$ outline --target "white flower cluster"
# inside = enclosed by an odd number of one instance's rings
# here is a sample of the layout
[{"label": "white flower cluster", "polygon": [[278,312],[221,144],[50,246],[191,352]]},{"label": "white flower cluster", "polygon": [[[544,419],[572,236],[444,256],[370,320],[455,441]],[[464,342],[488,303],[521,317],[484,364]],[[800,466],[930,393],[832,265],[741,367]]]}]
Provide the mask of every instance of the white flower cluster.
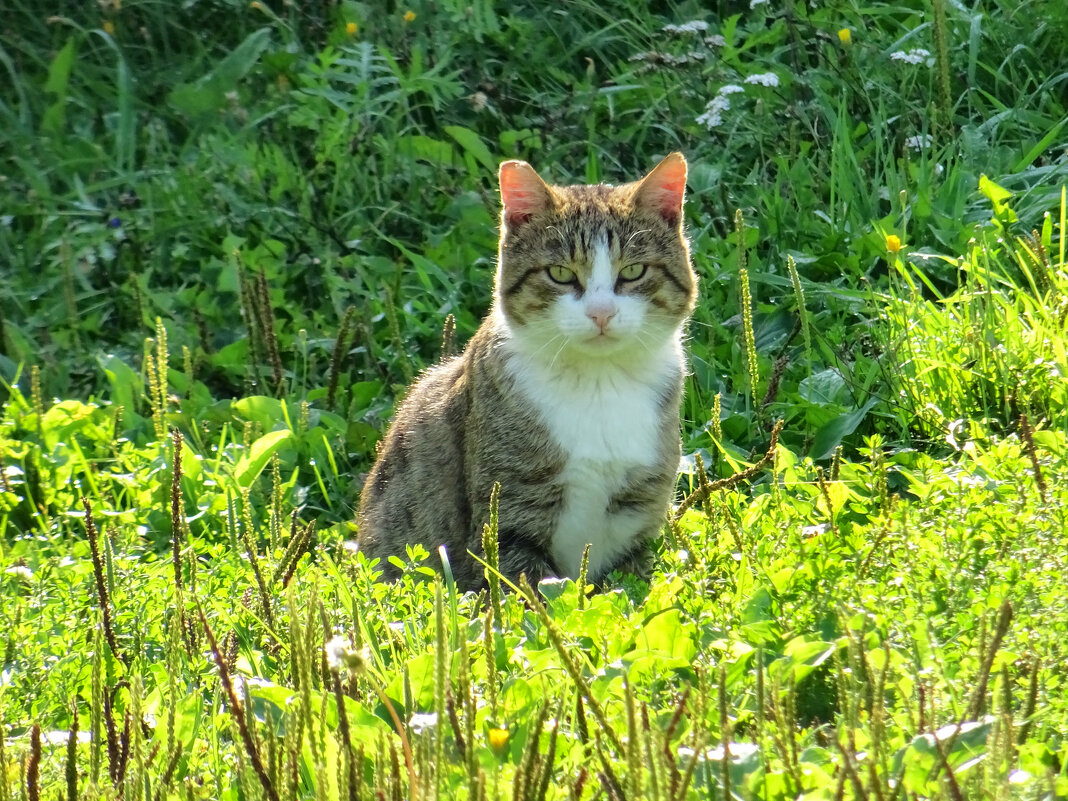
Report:
[{"label": "white flower cluster", "polygon": [[748,76],[745,80],[746,84],[761,85],[767,87],[777,87],[779,84],[779,79],[776,73],[769,72],[755,74]]},{"label": "white flower cluster", "polygon": [[643,62],[651,67],[658,64],[669,66],[680,66],[694,62],[704,61],[708,55],[704,52],[695,50],[681,55],[677,55],[655,51],[647,51],[635,54],[629,57],[629,61],[636,62]]},{"label": "white flower cluster", "polygon": [[911,64],[918,64],[925,63],[930,55],[928,50],[921,48],[915,48],[908,51],[896,51],[890,54],[890,59]]},{"label": "white flower cluster", "polygon": [[708,30],[708,23],[702,20],[694,20],[678,25],[670,24],[666,25],[661,29],[665,32],[673,34],[702,33]]},{"label": "white flower cluster", "polygon": [[711,130],[723,124],[723,112],[728,111],[730,107],[729,95],[744,92],[744,87],[734,84],[727,84],[720,88],[715,96],[706,105],[705,111],[697,117],[695,121]]},{"label": "white flower cluster", "polygon": [[717,95],[706,104],[706,108],[704,112],[696,118],[696,122],[707,127],[710,131],[723,123],[722,113],[730,109],[730,102],[728,98],[722,95]]},{"label": "white flower cluster", "polygon": [[767,5],[769,2],[769,0],[751,0],[750,5],[751,10],[756,8],[761,5]]},{"label": "white flower cluster", "polygon": [[918,135],[910,136],[905,139],[905,145],[910,148],[916,150],[923,150],[931,147],[933,143],[933,138],[931,134],[920,134]]},{"label": "white flower cluster", "polygon": [[722,47],[726,45],[725,37],[720,34],[713,34],[704,38],[704,43],[709,46]]}]

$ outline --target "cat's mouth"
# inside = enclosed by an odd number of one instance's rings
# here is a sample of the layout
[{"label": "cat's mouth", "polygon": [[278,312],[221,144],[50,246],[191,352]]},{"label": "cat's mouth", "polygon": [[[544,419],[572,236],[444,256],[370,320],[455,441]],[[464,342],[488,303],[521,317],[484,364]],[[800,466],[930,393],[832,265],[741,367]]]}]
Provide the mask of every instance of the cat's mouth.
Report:
[{"label": "cat's mouth", "polygon": [[573,343],[577,348],[590,354],[603,355],[616,352],[626,344],[626,338],[616,333],[610,332],[599,332],[585,336]]}]

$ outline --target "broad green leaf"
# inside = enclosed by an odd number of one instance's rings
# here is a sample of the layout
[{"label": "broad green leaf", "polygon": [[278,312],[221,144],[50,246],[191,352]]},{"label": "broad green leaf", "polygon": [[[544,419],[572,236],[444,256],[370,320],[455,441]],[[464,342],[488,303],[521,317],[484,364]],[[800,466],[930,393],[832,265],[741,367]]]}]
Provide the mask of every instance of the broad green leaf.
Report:
[{"label": "broad green leaf", "polygon": [[41,131],[53,134],[58,134],[63,130],[65,119],[65,107],[67,100],[67,90],[75,53],[75,39],[70,39],[53,59],[49,67],[48,79],[45,85],[45,91],[54,94],[56,98],[43,115],[41,125]]},{"label": "broad green leaf", "polygon": [[837,369],[832,367],[802,379],[798,387],[798,391],[802,398],[817,405],[825,405],[841,402],[841,397],[846,385],[845,379]]},{"label": "broad green leaf", "polygon": [[462,126],[445,126],[444,130],[468,153],[472,156],[491,173],[497,173],[498,164],[483,141],[474,131]]},{"label": "broad green leaf", "polygon": [[129,412],[133,412],[135,408],[135,399],[144,391],[144,386],[141,376],[115,355],[98,355],[97,360],[100,366],[104,371],[111,388],[111,399],[113,404],[122,406]]},{"label": "broad green leaf", "polygon": [[820,428],[814,436],[808,455],[815,460],[828,459],[844,438],[855,431],[871,409],[878,403],[878,399],[873,397],[868,400],[862,407],[853,411],[839,416]]},{"label": "broad green leaf", "polygon": [[644,625],[636,640],[637,647],[690,661],[696,653],[693,625],[691,621],[683,619],[681,610],[670,609],[662,613],[656,615]]},{"label": "broad green leaf", "polygon": [[235,477],[242,486],[249,487],[262,471],[273,454],[293,439],[292,431],[286,430],[273,431],[257,439],[249,449],[249,453],[240,460],[235,468]]},{"label": "broad green leaf", "polygon": [[979,180],[979,191],[991,201],[994,212],[993,223],[1013,223],[1017,221],[1016,213],[1008,205],[1008,199],[1012,197],[1012,193],[989,179],[986,175],[982,174]]},{"label": "broad green leaf", "polygon": [[197,81],[177,86],[167,97],[168,103],[180,111],[190,116],[196,116],[211,112],[223,107],[227,103],[226,94],[235,89],[239,81],[252,70],[269,44],[271,35],[271,28],[261,28],[250,34],[210,72]]}]

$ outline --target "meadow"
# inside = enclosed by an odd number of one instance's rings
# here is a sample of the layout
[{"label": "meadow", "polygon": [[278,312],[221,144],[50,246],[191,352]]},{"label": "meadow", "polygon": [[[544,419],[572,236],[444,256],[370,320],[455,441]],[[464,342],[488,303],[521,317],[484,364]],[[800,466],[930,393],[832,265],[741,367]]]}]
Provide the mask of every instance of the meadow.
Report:
[{"label": "meadow", "polygon": [[[503,3],[228,0],[59,2],[49,15],[28,0],[10,0],[0,45],[0,801],[75,799],[517,799],[1068,799],[1068,7],[1060,0],[895,0]],[[616,573],[603,587],[569,579],[462,594],[422,549],[412,549],[390,585],[354,546],[358,491],[398,398],[418,371],[462,347],[489,306],[495,258],[498,162],[524,158],[555,183],[631,181],[675,149],[690,160],[686,218],[701,294],[691,326],[678,504],[664,528],[650,581]]]}]

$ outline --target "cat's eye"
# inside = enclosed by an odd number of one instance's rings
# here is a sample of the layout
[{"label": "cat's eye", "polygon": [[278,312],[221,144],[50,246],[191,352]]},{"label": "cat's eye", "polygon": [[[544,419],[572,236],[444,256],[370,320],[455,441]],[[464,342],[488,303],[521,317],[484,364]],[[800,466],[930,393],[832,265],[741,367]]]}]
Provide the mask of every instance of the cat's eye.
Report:
[{"label": "cat's eye", "polygon": [[577,275],[570,269],[561,265],[552,265],[547,268],[547,272],[551,280],[560,284],[571,284],[577,282]]},{"label": "cat's eye", "polygon": [[636,281],[643,277],[646,272],[646,265],[639,263],[635,263],[624,266],[619,272],[619,276],[622,280],[629,281]]}]

